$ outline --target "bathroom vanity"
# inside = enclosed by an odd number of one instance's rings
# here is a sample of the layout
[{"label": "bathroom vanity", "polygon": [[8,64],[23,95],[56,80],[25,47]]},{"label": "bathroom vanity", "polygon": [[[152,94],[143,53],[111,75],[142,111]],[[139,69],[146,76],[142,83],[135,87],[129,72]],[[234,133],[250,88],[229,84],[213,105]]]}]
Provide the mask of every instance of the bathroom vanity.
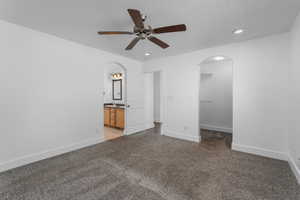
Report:
[{"label": "bathroom vanity", "polygon": [[121,105],[104,105],[104,125],[109,127],[121,129],[124,129],[125,119],[125,107]]}]

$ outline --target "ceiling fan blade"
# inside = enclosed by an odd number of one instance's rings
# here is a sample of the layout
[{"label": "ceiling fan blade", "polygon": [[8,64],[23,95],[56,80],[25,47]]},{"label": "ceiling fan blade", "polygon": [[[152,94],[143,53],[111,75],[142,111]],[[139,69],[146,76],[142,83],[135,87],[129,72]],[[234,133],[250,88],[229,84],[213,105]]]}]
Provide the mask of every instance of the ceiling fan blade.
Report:
[{"label": "ceiling fan blade", "polygon": [[126,48],[125,50],[131,50],[137,43],[141,38],[137,37],[135,38],[134,38]]},{"label": "ceiling fan blade", "polygon": [[123,34],[130,35],[135,33],[123,31],[99,31],[98,34],[103,35],[116,35]]},{"label": "ceiling fan blade", "polygon": [[176,25],[161,27],[153,29],[153,33],[158,33],[156,34],[162,33],[177,32],[182,31],[186,31],[186,25],[184,24],[178,24],[180,25]]},{"label": "ceiling fan blade", "polygon": [[164,49],[169,47],[169,45],[161,40],[155,37],[151,36],[147,38],[152,42],[156,44],[162,48]]},{"label": "ceiling fan blade", "polygon": [[142,17],[140,11],[135,9],[128,9],[128,12],[132,19],[134,23],[137,28],[144,28],[144,25]]}]

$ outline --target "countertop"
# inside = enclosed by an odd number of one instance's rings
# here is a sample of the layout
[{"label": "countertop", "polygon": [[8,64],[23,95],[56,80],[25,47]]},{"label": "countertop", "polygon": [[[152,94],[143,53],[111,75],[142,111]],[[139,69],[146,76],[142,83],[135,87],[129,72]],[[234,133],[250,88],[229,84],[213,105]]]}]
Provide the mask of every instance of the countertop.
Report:
[{"label": "countertop", "polygon": [[109,104],[105,105],[104,103],[104,107],[107,108],[114,108],[125,109],[125,105],[111,105]]}]

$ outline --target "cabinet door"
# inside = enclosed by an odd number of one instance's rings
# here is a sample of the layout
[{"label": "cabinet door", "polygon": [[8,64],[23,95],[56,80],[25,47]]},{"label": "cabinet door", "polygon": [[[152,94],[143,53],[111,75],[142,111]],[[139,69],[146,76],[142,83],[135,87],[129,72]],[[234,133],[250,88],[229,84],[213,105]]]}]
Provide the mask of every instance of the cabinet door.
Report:
[{"label": "cabinet door", "polygon": [[111,127],[115,127],[116,125],[116,109],[114,108],[113,107],[110,111],[110,125]]},{"label": "cabinet door", "polygon": [[106,126],[110,126],[110,109],[108,108],[104,108],[104,125]]},{"label": "cabinet door", "polygon": [[124,129],[125,119],[124,113],[124,109],[116,109],[116,127],[119,128]]}]

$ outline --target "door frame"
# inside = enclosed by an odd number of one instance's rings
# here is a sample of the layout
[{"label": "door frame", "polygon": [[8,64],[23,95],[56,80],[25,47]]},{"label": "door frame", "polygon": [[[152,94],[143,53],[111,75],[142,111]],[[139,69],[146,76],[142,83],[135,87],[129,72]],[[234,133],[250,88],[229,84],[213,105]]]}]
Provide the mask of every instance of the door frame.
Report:
[{"label": "door frame", "polygon": [[[164,76],[164,71],[162,70],[154,70],[156,71],[146,72],[148,73],[152,73],[154,78],[154,74],[154,73],[159,72],[160,74],[160,105],[160,120],[161,128],[160,135],[163,135],[164,130],[164,126],[165,116],[164,117],[165,110],[164,112],[165,106],[165,96],[164,98],[165,93],[166,89],[165,91]],[[154,109],[154,100],[153,102],[153,111]],[[154,87],[154,79],[153,80],[153,89]],[[153,96],[154,98],[154,95]]]}]

